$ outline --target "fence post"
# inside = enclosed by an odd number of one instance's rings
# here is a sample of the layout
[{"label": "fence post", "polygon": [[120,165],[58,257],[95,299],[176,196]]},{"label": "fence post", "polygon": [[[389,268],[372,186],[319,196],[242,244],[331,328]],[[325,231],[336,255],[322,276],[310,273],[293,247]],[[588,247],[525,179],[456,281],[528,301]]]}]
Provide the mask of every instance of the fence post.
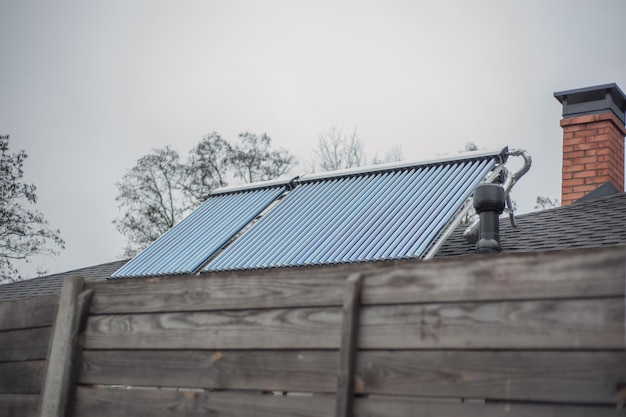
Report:
[{"label": "fence post", "polygon": [[357,273],[349,276],[346,283],[346,290],[343,307],[343,319],[341,331],[341,342],[337,393],[336,400],[336,417],[351,417],[353,404],[354,392],[354,380],[356,353],[358,340],[360,294],[362,285],[362,275]]},{"label": "fence post", "polygon": [[85,323],[93,290],[84,290],[85,285],[82,277],[72,276],[65,278],[61,293],[56,317],[52,331],[45,375],[42,390],[40,413],[40,417],[66,417],[70,415],[75,391],[76,380],[80,365],[80,348],[78,341],[78,337]]}]

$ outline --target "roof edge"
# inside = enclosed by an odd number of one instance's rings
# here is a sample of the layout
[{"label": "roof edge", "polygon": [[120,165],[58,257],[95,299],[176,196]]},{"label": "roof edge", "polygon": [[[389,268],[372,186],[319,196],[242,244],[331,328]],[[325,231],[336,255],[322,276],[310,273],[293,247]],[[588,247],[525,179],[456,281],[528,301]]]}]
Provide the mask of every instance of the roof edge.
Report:
[{"label": "roof edge", "polygon": [[489,157],[499,157],[499,162],[502,163],[507,159],[508,146],[503,148],[495,148],[483,150],[464,152],[452,155],[446,155],[431,159],[414,160],[394,162],[330,171],[323,172],[319,173],[307,174],[295,179],[299,182],[302,182],[347,176],[372,173],[397,169],[410,168],[415,166],[426,165],[463,160],[468,160]]},{"label": "roof edge", "polygon": [[244,191],[255,189],[278,187],[279,186],[284,186],[286,187],[299,177],[298,176],[294,177],[262,181],[245,184],[229,186],[221,187],[211,192],[210,195],[214,195]]}]

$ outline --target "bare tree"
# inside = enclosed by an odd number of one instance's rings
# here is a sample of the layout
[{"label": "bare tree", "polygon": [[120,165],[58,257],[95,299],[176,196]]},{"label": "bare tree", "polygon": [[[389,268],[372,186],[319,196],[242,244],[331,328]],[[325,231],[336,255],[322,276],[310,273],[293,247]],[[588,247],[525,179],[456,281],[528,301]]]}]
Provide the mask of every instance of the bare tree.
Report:
[{"label": "bare tree", "polygon": [[402,161],[404,158],[402,149],[400,145],[394,145],[386,152],[384,158],[379,158],[377,154],[371,161],[372,164],[378,164],[394,162]]},{"label": "bare tree", "polygon": [[335,124],[320,133],[318,140],[318,146],[312,151],[316,158],[312,168],[317,171],[327,171],[357,167],[365,164],[364,146],[362,141],[358,136],[355,129],[351,134],[347,135],[342,132]]},{"label": "bare tree", "polygon": [[200,143],[191,150],[189,156],[185,170],[185,185],[184,190],[190,204],[195,205],[199,204],[205,201],[211,191],[217,188],[228,185],[229,179],[232,175],[233,168],[231,162],[234,151],[233,147],[216,132],[212,132],[211,134],[204,136]]},{"label": "bare tree", "polygon": [[240,137],[241,143],[236,146],[231,145],[217,133],[213,132],[205,137],[191,150],[186,163],[181,163],[178,152],[168,147],[154,150],[149,154],[139,159],[134,167],[126,173],[120,182],[116,183],[118,190],[117,201],[122,215],[113,221],[117,228],[127,239],[127,245],[124,251],[124,256],[132,256],[145,248],[181,220],[184,215],[204,201],[215,188],[226,186],[232,179],[249,182],[272,179],[287,172],[294,163],[294,157],[286,150],[271,150],[271,139],[265,134],[259,136],[249,133],[242,133]]},{"label": "bare tree", "polygon": [[271,150],[271,138],[266,134],[258,135],[247,132],[239,134],[240,143],[234,147],[231,162],[235,171],[235,177],[246,183],[269,180],[276,178],[284,174],[292,168],[295,163],[295,158],[287,151],[283,149],[275,150]]},{"label": "bare tree", "polygon": [[159,149],[154,149],[151,153],[140,158],[135,166],[125,174],[121,182],[116,183],[118,194],[116,198],[120,211],[124,214],[113,221],[119,232],[126,236],[128,240],[123,256],[132,256],[139,252],[176,224],[185,213],[187,208],[182,203],[185,174],[185,170],[179,159],[178,153],[170,148],[166,147]]},{"label": "bare tree", "polygon": [[[27,262],[35,255],[57,255],[60,249],[64,249],[64,243],[59,230],[50,229],[48,223],[40,212],[26,208],[25,206],[37,204],[36,185],[23,183],[23,164],[28,155],[23,149],[15,153],[9,153],[9,135],[0,136],[0,278],[0,282],[12,282],[22,279],[18,270],[15,266],[15,262]],[[51,243],[52,247],[47,246]]]},{"label": "bare tree", "polygon": [[558,198],[553,198],[541,196],[536,197],[536,204],[533,208],[537,210],[542,210],[559,207],[560,206],[560,202]]}]

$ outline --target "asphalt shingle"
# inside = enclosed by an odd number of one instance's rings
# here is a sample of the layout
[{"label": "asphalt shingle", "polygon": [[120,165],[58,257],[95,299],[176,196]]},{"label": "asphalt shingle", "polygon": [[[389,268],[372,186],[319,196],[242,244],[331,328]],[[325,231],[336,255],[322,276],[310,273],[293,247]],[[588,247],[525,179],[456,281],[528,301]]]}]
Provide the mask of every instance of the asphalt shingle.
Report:
[{"label": "asphalt shingle", "polygon": [[7,300],[12,300],[60,293],[64,278],[68,276],[77,275],[81,276],[86,279],[97,280],[101,280],[110,278],[111,274],[125,264],[129,260],[122,260],[74,270],[62,273],[43,276],[28,280],[21,281],[0,285],[0,301]]},{"label": "asphalt shingle", "polygon": [[[561,249],[621,245],[626,244],[626,192],[610,196],[588,201],[579,202],[572,205],[534,212],[516,216],[517,228],[512,227],[507,217],[501,218],[500,226],[501,244],[504,252],[554,250]],[[439,250],[437,257],[465,255],[474,253],[475,245],[466,242],[462,234],[467,226],[461,226],[456,229]]]}]

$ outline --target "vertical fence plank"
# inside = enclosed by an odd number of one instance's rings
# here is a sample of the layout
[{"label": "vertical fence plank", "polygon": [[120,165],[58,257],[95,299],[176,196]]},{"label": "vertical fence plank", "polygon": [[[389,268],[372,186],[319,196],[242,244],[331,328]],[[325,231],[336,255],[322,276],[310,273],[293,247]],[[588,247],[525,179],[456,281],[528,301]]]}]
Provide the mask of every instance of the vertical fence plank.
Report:
[{"label": "vertical fence plank", "polygon": [[74,276],[65,279],[60,296],[56,319],[54,323],[50,344],[47,367],[42,390],[40,413],[41,417],[66,417],[72,406],[73,393],[75,389],[75,380],[80,362],[77,357],[80,353],[77,347],[78,334],[85,321],[84,317],[88,310],[93,290],[83,291],[85,286],[83,278]]},{"label": "vertical fence plank", "polygon": [[360,296],[362,285],[362,275],[357,273],[349,276],[346,285],[346,290],[343,307],[343,317],[341,337],[341,344],[336,404],[336,417],[351,417],[353,404],[356,347],[358,334],[359,318],[359,308]]}]

